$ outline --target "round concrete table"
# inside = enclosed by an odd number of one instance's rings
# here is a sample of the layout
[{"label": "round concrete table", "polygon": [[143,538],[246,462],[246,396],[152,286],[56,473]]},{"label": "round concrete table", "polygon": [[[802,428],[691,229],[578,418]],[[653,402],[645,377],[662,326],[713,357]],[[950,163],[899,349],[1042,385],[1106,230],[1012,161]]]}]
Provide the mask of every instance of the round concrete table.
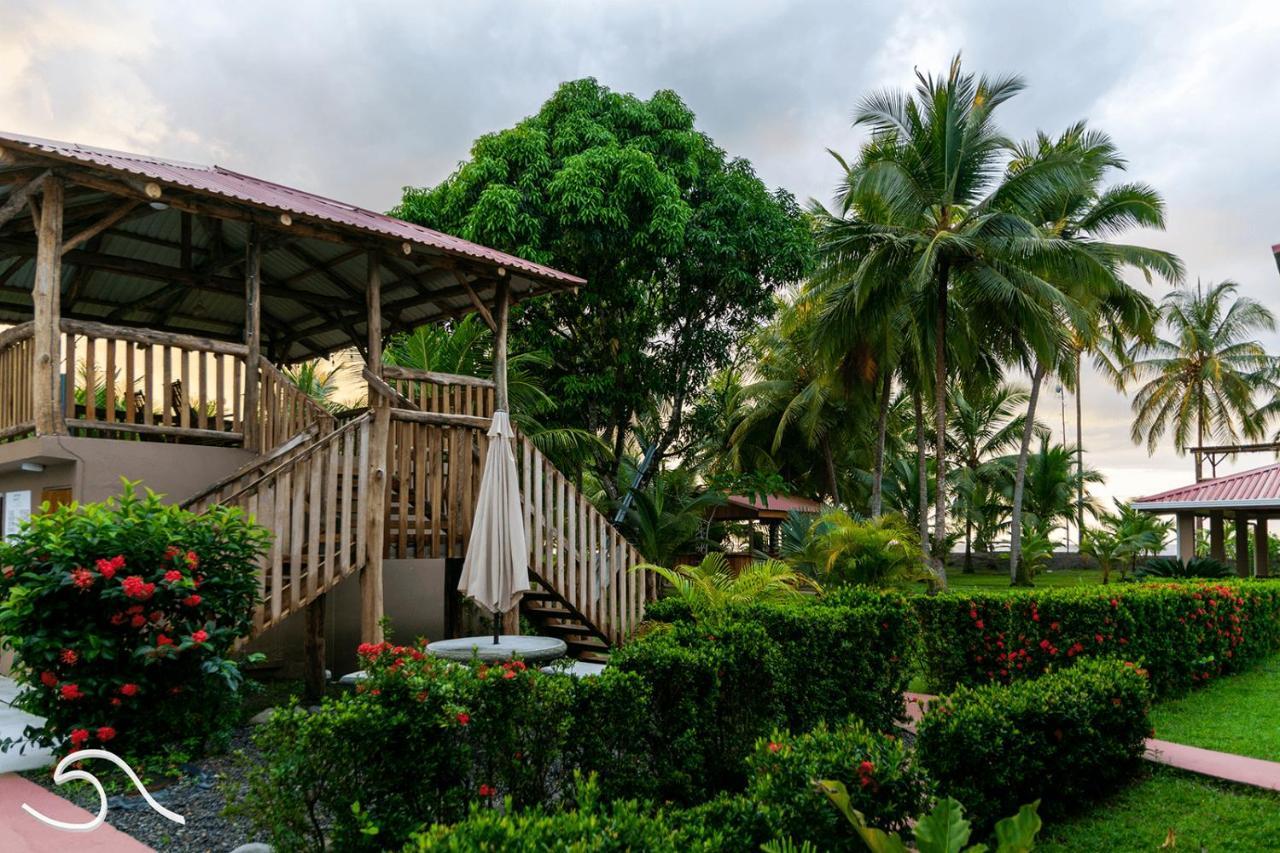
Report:
[{"label": "round concrete table", "polygon": [[493,636],[489,635],[438,641],[427,645],[427,652],[433,656],[455,661],[469,661],[476,657],[483,661],[506,661],[518,656],[521,660],[531,663],[550,661],[563,657],[567,652],[567,644],[558,638],[535,636],[501,635],[497,644],[493,643]]}]

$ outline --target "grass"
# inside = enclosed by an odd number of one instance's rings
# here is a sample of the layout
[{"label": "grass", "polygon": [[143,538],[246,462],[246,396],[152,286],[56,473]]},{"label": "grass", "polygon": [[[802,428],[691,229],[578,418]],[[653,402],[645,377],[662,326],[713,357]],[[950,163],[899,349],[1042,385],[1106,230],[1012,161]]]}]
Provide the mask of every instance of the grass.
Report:
[{"label": "grass", "polygon": [[1275,655],[1249,671],[1222,679],[1181,698],[1165,701],[1154,707],[1151,716],[1158,737],[1165,740],[1268,760],[1280,761],[1280,726],[1276,726],[1276,708],[1280,706],[1280,655]]},{"label": "grass", "polygon": [[[1043,853],[1106,853],[1162,849],[1222,851],[1253,851],[1274,849],[1280,834],[1280,794],[1224,783],[1158,766],[1142,779],[1080,815],[1051,823],[1043,829],[1035,850]],[[1165,845],[1172,832],[1173,844]]]},{"label": "grass", "polygon": [[[948,588],[955,590],[973,589],[987,591],[993,591],[1009,588],[1009,575],[1005,572],[980,571],[967,575],[957,569],[950,569],[947,574]],[[1100,584],[1102,575],[1098,570],[1084,569],[1061,569],[1051,572],[1042,572],[1034,578],[1035,588],[1050,588]]]}]

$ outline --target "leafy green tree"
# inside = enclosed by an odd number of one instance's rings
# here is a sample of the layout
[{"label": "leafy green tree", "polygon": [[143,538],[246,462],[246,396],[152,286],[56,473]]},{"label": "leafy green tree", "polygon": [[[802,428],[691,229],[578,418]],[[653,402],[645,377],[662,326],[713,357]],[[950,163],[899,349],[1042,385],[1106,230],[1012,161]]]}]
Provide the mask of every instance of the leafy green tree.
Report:
[{"label": "leafy green tree", "polygon": [[[1050,442],[1047,436],[1042,435],[1038,450],[1028,456],[1023,489],[1021,493],[1022,511],[1018,517],[1025,516],[1037,530],[1047,532],[1060,524],[1068,523],[1078,516],[1078,495],[1084,494],[1084,509],[1091,515],[1097,515],[1098,509],[1088,494],[1088,486],[1105,482],[1101,473],[1087,467],[1081,471],[1077,469],[1074,448]],[[1006,481],[1006,496],[1011,502],[1013,498],[1012,481]]]},{"label": "leafy green tree", "polygon": [[1103,584],[1109,583],[1111,572],[1118,567],[1123,576],[1135,568],[1138,557],[1157,553],[1164,547],[1171,529],[1170,523],[1151,515],[1134,510],[1130,504],[1116,500],[1116,513],[1104,513],[1100,515],[1101,526],[1087,531],[1082,535],[1081,553],[1092,556],[1097,560],[1103,573]]},{"label": "leafy green tree", "polygon": [[648,562],[670,567],[678,558],[697,551],[705,551],[709,542],[704,534],[708,512],[726,502],[723,492],[699,488],[688,470],[660,471],[643,489],[633,490],[631,503],[622,523],[622,530]]},{"label": "leafy green tree", "polygon": [[[1132,403],[1134,415],[1130,436],[1136,445],[1145,441],[1149,454],[1171,428],[1176,449],[1181,453],[1193,444],[1201,447],[1207,438],[1238,442],[1241,436],[1258,440],[1264,434],[1265,418],[1275,407],[1259,406],[1259,396],[1269,403],[1280,393],[1277,381],[1277,362],[1253,335],[1277,327],[1273,313],[1254,299],[1237,296],[1238,285],[1230,280],[1208,286],[1173,290],[1163,299],[1161,317],[1168,333],[1151,341],[1135,343],[1128,374],[1145,383],[1137,390]],[[1203,475],[1201,458],[1196,456],[1197,480]]]},{"label": "leafy green tree", "polygon": [[580,292],[533,300],[513,313],[513,349],[547,351],[551,361],[538,369],[541,387],[558,403],[554,424],[583,428],[601,436],[612,450],[595,461],[603,486],[613,492],[636,414],[648,408],[664,412],[662,431],[653,438],[660,463],[682,433],[686,405],[712,373],[727,364],[740,337],[769,316],[774,288],[803,277],[812,255],[810,230],[792,196],[768,191],[745,160],[731,158],[694,124],[694,115],[673,91],[659,91],[647,100],[611,91],[591,78],[564,83],[536,114],[510,128],[480,137],[459,169],[434,188],[406,188],[397,216],[579,274],[589,281]]}]

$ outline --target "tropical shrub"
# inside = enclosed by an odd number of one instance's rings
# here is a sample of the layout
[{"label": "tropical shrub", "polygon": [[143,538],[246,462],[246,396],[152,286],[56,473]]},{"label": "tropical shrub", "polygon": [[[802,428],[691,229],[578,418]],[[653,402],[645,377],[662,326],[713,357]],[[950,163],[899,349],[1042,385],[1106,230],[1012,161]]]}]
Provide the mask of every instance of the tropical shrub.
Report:
[{"label": "tropical shrub", "polygon": [[794,571],[786,564],[776,560],[767,560],[755,562],[735,574],[722,553],[712,553],[705,556],[697,566],[682,565],[672,568],[649,564],[638,566],[636,570],[646,570],[663,578],[672,587],[668,597],[682,601],[700,622],[710,625],[720,619],[730,606],[754,603],[785,601],[799,596],[804,587],[817,589],[817,585],[805,576]]},{"label": "tropical shrub", "polygon": [[140,494],[127,482],[121,497],[97,504],[70,504],[32,517],[19,534],[0,545],[0,635],[15,654],[14,678],[25,688],[15,704],[45,721],[27,728],[24,736],[35,743],[62,751],[101,746],[135,758],[174,749],[181,753],[204,750],[210,738],[223,739],[239,720],[233,705],[242,675],[230,654],[234,641],[249,631],[257,594],[256,561],[267,546],[268,533],[250,524],[238,510],[220,507],[200,516],[163,503],[155,493]]},{"label": "tropical shrub", "polygon": [[1214,579],[1233,578],[1236,573],[1233,567],[1215,559],[1207,557],[1193,557],[1185,563],[1177,557],[1157,557],[1146,560],[1135,572],[1134,578],[1140,580],[1163,579]]},{"label": "tropical shrub", "polygon": [[690,621],[660,626],[613,654],[609,668],[639,675],[649,685],[655,737],[653,745],[654,770],[661,798],[683,803],[700,803],[720,791],[742,790],[746,780],[746,761],[756,740],[772,731],[783,719],[780,650],[761,627],[744,621],[729,621],[712,632]]},{"label": "tropical shrub", "polygon": [[788,562],[799,571],[817,579],[825,586],[852,585],[885,585],[910,582],[921,577],[923,562],[917,535],[904,517],[894,514],[887,514],[868,519],[859,519],[841,509],[830,509],[811,522],[806,540],[789,546]]},{"label": "tropical shrub", "polygon": [[775,832],[801,841],[811,841],[822,849],[834,849],[856,845],[856,833],[832,806],[823,792],[814,786],[814,780],[837,780],[850,789],[852,806],[876,823],[896,829],[902,827],[925,803],[928,792],[925,776],[912,759],[910,751],[894,736],[875,733],[855,719],[830,727],[823,722],[807,734],[793,735],[781,730],[758,742],[750,762],[751,778],[746,796],[755,802]]},{"label": "tropical shrub", "polygon": [[1156,695],[1176,694],[1222,674],[1239,671],[1280,646],[1280,586],[1266,581],[1128,584],[1111,588],[1091,587],[999,592],[952,592],[912,599],[920,622],[922,664],[932,690],[946,692],[958,685],[977,685],[993,681],[1007,683],[1034,677],[1090,657],[1119,656],[1141,663],[1148,671]]},{"label": "tropical shrub", "polygon": [[1095,660],[1018,684],[963,688],[930,704],[918,727],[916,745],[919,761],[940,792],[969,805],[976,823],[984,829],[1029,798],[1043,799],[1045,812],[1056,815],[1075,805],[1106,795],[1135,774],[1151,727],[1147,718],[1151,696],[1145,673],[1134,664],[1118,660]]}]

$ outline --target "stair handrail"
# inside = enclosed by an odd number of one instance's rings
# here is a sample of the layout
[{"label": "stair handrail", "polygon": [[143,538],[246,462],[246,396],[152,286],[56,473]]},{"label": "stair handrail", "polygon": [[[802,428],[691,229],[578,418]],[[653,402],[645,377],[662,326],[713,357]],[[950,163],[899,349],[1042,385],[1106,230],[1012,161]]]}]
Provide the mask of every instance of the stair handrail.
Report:
[{"label": "stair handrail", "polygon": [[184,510],[257,470],[278,460],[316,439],[319,433],[319,424],[312,424],[289,440],[264,455],[256,457],[244,465],[197,493],[184,500],[180,505]]}]

